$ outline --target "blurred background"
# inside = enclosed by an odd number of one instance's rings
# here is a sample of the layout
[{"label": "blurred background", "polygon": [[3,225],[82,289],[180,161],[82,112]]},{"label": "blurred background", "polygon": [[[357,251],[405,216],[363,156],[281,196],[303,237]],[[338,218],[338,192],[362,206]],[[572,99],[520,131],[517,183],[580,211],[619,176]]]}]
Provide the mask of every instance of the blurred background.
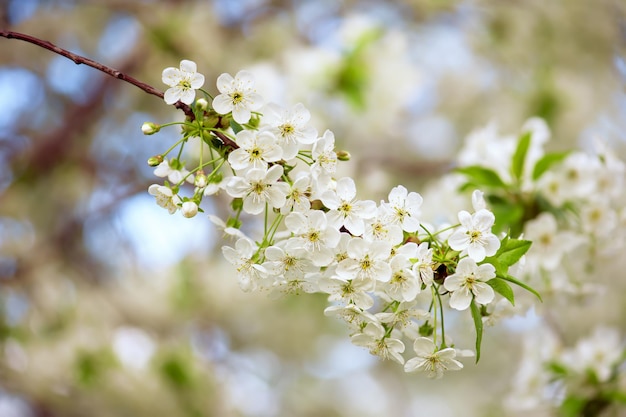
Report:
[{"label": "blurred background", "polygon": [[[437,381],[404,373],[398,365],[378,361],[363,349],[351,345],[344,327],[322,313],[327,301],[321,295],[279,298],[241,292],[231,269],[221,258],[222,236],[203,214],[191,219],[167,215],[146,191],[157,179],[144,161],[166,149],[179,134],[174,128],[150,137],[141,135],[143,121],[162,123],[183,118],[181,113],[135,87],[25,42],[0,38],[0,417],[159,416],[501,416],[510,414],[503,401],[520,358],[521,344],[538,319],[531,314],[489,329],[480,364]],[[594,138],[602,138],[623,158],[626,154],[626,3],[622,0],[525,0],[378,0],[0,0],[1,27],[33,35],[115,68],[164,91],[160,72],[186,58],[195,61],[207,80],[204,88],[214,93],[217,75],[249,68],[257,77],[258,89],[268,100],[289,106],[301,101],[312,113],[317,131],[334,130],[339,147],[354,155],[341,169],[356,179],[361,198],[384,199],[389,189],[399,183],[419,192],[454,166],[455,155],[471,132],[493,122],[503,134],[515,134],[530,116],[544,117],[553,134],[548,149],[587,148]],[[597,313],[624,331],[624,306],[609,305]],[[205,200],[205,213],[226,214],[226,200]]]}]

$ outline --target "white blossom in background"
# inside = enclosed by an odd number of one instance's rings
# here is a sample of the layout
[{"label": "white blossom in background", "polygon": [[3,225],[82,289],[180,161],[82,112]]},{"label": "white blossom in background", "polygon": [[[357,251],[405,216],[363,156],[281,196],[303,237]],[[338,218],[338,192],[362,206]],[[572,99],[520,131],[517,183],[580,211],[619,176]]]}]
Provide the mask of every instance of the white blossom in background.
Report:
[{"label": "white blossom in background", "polygon": [[197,88],[201,88],[204,83],[205,79],[203,75],[197,72],[197,66],[195,62],[188,60],[182,60],[179,68],[170,67],[163,70],[162,75],[162,82],[171,87],[164,92],[164,99],[167,104],[173,104],[180,100],[182,102],[189,105],[194,101]]},{"label": "white blossom in background", "polygon": [[592,371],[600,382],[606,382],[611,376],[616,365],[625,360],[624,356],[624,350],[626,346],[619,333],[616,329],[601,326],[596,328],[593,334],[587,338],[579,340],[575,348],[566,350],[562,355],[561,359],[564,365],[582,375],[588,371]]},{"label": "white blossom in background", "polygon": [[494,266],[490,264],[477,265],[473,259],[469,258],[464,258],[459,261],[454,274],[447,276],[444,282],[444,288],[451,292],[450,303],[451,307],[458,310],[464,310],[468,308],[473,300],[480,304],[488,304],[493,301],[495,294],[493,288],[485,282],[496,276]]},{"label": "white blossom in background", "polygon": [[525,238],[531,240],[533,243],[526,257],[529,269],[534,270],[541,268],[552,271],[559,267],[562,257],[568,252],[572,250],[584,242],[583,238],[572,232],[566,230],[562,231],[558,230],[558,226],[556,220],[552,214],[544,212],[532,220],[527,222],[525,226],[524,233]]},{"label": "white blossom in background", "polygon": [[237,73],[234,78],[229,74],[225,73],[220,75],[217,80],[217,88],[221,94],[217,95],[214,99],[212,104],[215,111],[220,114],[227,114],[231,112],[234,120],[240,124],[245,124],[250,120],[252,111],[259,110],[263,105],[263,98],[258,94],[254,88],[254,77],[250,72],[243,70]]},{"label": "white blossom in background", "polygon": [[463,210],[458,213],[458,218],[461,224],[458,230],[453,233],[448,240],[451,248],[460,251],[467,251],[468,256],[477,262],[483,261],[486,256],[492,256],[496,253],[500,246],[500,240],[490,231],[495,221],[495,216],[488,210],[482,209],[473,214]]},{"label": "white blossom in background", "polygon": [[404,366],[405,372],[415,372],[420,371],[427,372],[428,378],[441,378],[445,371],[459,370],[463,368],[463,364],[456,360],[456,350],[453,348],[446,348],[438,351],[432,339],[421,337],[414,340],[413,348],[417,356],[407,361]]}]

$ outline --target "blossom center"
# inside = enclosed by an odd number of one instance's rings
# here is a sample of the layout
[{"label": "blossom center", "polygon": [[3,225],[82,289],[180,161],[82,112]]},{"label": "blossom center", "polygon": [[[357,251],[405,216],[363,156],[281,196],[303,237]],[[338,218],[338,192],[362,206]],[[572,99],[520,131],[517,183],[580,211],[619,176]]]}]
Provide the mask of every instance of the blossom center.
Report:
[{"label": "blossom center", "polygon": [[231,94],[231,98],[234,105],[239,104],[243,101],[244,97],[244,95],[238,91],[236,91]]}]

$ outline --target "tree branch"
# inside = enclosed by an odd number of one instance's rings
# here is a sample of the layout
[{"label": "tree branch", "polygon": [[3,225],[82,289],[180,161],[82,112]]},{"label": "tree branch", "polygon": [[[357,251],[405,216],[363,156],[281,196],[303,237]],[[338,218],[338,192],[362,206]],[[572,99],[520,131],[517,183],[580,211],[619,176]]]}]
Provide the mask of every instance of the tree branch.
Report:
[{"label": "tree branch", "polygon": [[[60,55],[71,60],[78,65],[83,64],[98,70],[113,77],[129,83],[139,88],[147,93],[163,99],[164,93],[149,85],[138,80],[122,72],[93,60],[76,54],[55,45],[50,42],[25,34],[17,32],[5,30],[0,30],[0,37],[4,37],[8,39],[16,39],[31,43]],[[191,120],[196,118],[191,108],[186,104],[179,101],[173,105],[178,109],[182,110]]]}]

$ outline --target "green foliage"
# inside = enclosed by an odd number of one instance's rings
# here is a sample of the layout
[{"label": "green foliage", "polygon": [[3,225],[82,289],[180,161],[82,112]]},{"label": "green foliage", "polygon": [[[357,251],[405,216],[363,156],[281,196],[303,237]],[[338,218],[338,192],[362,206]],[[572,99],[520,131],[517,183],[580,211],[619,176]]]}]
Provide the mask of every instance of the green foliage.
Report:
[{"label": "green foliage", "polygon": [[519,183],[523,176],[526,157],[530,144],[532,136],[532,132],[525,132],[519,139],[517,147],[512,158],[511,168],[511,172],[514,180]]},{"label": "green foliage", "polygon": [[473,320],[476,332],[475,349],[476,347],[476,364],[479,361],[481,353],[481,348],[483,332],[483,328],[482,315],[478,306],[473,299],[470,307]]},{"label": "green foliage", "polygon": [[514,299],[514,293],[511,287],[507,282],[502,279],[498,278],[494,278],[486,282],[494,289],[494,290],[505,298],[513,305],[515,304]]},{"label": "green foliage", "polygon": [[490,188],[506,188],[506,185],[500,177],[494,170],[480,166],[467,166],[467,167],[456,168],[456,172],[463,174],[468,178],[468,182],[462,186],[463,191],[473,188],[479,188],[483,187]]},{"label": "green foliage", "polygon": [[539,179],[545,172],[555,164],[560,162],[564,160],[571,152],[556,152],[554,153],[547,153],[540,159],[536,163],[532,173],[532,179],[535,181]]},{"label": "green foliage", "polygon": [[173,386],[173,387],[182,389],[190,387],[193,381],[191,367],[189,361],[181,353],[171,353],[163,360],[159,367],[160,374],[165,381]]}]

